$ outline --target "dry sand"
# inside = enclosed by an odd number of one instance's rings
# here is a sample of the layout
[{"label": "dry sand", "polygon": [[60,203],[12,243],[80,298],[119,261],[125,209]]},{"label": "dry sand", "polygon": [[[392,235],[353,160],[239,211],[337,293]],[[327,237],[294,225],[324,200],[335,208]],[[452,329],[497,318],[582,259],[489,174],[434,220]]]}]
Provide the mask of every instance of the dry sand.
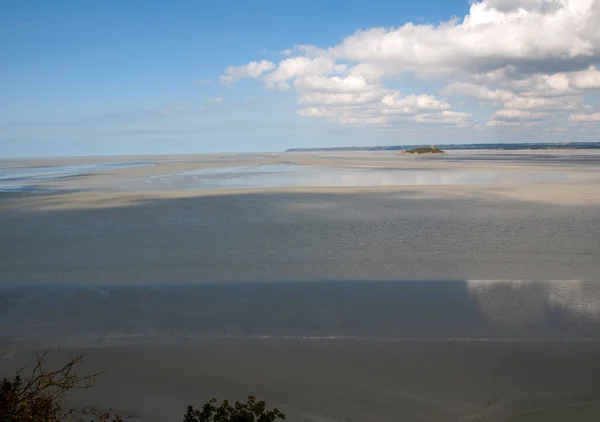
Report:
[{"label": "dry sand", "polygon": [[[27,161],[28,165],[62,165],[70,163],[168,159],[153,166],[92,173],[76,178],[39,181],[40,194],[0,193],[0,281],[6,285],[30,283],[89,285],[135,285],[355,280],[467,280],[480,279],[597,281],[600,273],[600,154],[583,151],[522,152],[450,153],[443,157],[398,157],[391,153],[303,153],[272,156],[210,156],[101,158]],[[90,368],[109,373],[92,395],[85,393],[73,398],[77,406],[116,407],[147,420],[179,420],[188,403],[198,404],[213,396],[239,398],[253,393],[282,408],[295,421],[496,421],[538,406],[570,404],[586,400],[599,400],[600,343],[582,331],[574,339],[538,342],[502,341],[426,341],[377,342],[343,339],[206,340],[203,344],[78,346],[71,350],[84,351]],[[517,184],[498,186],[432,186],[363,188],[341,187],[199,191],[160,190],[139,192],[121,189],[120,180],[224,165],[288,164],[375,167],[401,166],[426,171],[447,168],[563,172],[586,177],[563,183]],[[29,349],[7,341],[0,348],[15,352],[0,359],[0,372],[6,373],[31,358]],[[134,316],[107,310],[106,315],[98,315],[98,323],[117,333]],[[81,315],[82,310],[61,308],[61,295],[49,296],[62,317]],[[34,333],[44,328],[43,319],[19,320]],[[586,305],[593,316],[599,308],[595,302]],[[13,299],[0,296],[4,307]],[[329,318],[341,318],[340,313],[324,314]],[[510,303],[504,314],[515,313]],[[26,297],[14,310],[29,303]],[[402,323],[411,327],[410,315]],[[527,329],[542,329],[534,323]]]}]

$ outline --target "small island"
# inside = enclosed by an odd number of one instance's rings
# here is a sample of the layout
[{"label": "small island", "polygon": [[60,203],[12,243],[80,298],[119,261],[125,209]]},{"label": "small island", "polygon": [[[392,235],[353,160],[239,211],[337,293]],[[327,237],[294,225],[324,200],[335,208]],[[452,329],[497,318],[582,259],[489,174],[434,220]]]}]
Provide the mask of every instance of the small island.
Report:
[{"label": "small island", "polygon": [[398,152],[397,155],[414,154],[442,154],[445,152],[435,146],[431,146],[429,147],[419,147],[412,149]]}]

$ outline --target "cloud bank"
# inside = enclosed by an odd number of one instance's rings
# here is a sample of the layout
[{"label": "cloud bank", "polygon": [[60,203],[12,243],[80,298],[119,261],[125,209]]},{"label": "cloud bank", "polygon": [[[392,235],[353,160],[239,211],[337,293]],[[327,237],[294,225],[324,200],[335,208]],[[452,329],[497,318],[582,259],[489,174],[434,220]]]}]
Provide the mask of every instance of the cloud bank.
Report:
[{"label": "cloud bank", "polygon": [[[297,94],[298,114],[307,118],[330,120],[340,124],[390,126],[411,122],[418,124],[443,125],[478,128],[480,123],[488,130],[504,127],[521,129],[536,127],[548,122],[565,126],[592,125],[600,122],[598,104],[586,104],[587,96],[600,93],[600,0],[484,0],[473,3],[466,17],[433,25],[408,23],[394,28],[375,28],[357,31],[337,45],[327,47],[295,46],[286,51],[286,58],[276,63],[266,60],[254,61],[238,67],[227,67],[220,81],[230,86],[243,78],[257,79],[271,90],[285,91],[292,90]],[[405,80],[420,80],[419,86],[444,87],[421,93],[404,93],[392,87]],[[472,112],[487,109],[487,121],[476,122]]]}]

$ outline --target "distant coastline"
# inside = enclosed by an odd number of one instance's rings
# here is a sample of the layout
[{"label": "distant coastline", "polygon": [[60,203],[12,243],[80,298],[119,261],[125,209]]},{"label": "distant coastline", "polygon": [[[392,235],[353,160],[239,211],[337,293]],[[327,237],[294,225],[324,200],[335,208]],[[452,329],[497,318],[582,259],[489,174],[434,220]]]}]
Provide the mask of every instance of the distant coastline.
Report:
[{"label": "distant coastline", "polygon": [[[442,145],[444,150],[476,150],[483,149],[506,150],[515,150],[526,149],[533,150],[556,149],[600,149],[600,141],[595,142],[578,142],[556,143],[487,143],[465,144],[454,144]],[[305,152],[328,151],[403,151],[418,148],[423,146],[423,144],[415,144],[413,145],[366,146],[330,147],[304,148],[291,148],[286,150],[286,152]]]}]

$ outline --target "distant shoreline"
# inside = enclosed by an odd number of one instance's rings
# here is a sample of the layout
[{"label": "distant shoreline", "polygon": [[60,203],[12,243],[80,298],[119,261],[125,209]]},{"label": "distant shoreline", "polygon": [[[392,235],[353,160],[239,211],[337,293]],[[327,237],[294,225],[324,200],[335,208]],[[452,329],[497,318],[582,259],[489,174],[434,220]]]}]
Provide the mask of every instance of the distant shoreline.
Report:
[{"label": "distant shoreline", "polygon": [[[579,142],[557,143],[487,143],[465,144],[454,144],[442,145],[444,150],[519,150],[570,149],[600,149],[600,141],[595,142]],[[307,152],[330,151],[402,151],[422,147],[424,144],[416,144],[412,145],[367,146],[331,147],[303,148],[291,148],[284,151],[286,152]]]}]

